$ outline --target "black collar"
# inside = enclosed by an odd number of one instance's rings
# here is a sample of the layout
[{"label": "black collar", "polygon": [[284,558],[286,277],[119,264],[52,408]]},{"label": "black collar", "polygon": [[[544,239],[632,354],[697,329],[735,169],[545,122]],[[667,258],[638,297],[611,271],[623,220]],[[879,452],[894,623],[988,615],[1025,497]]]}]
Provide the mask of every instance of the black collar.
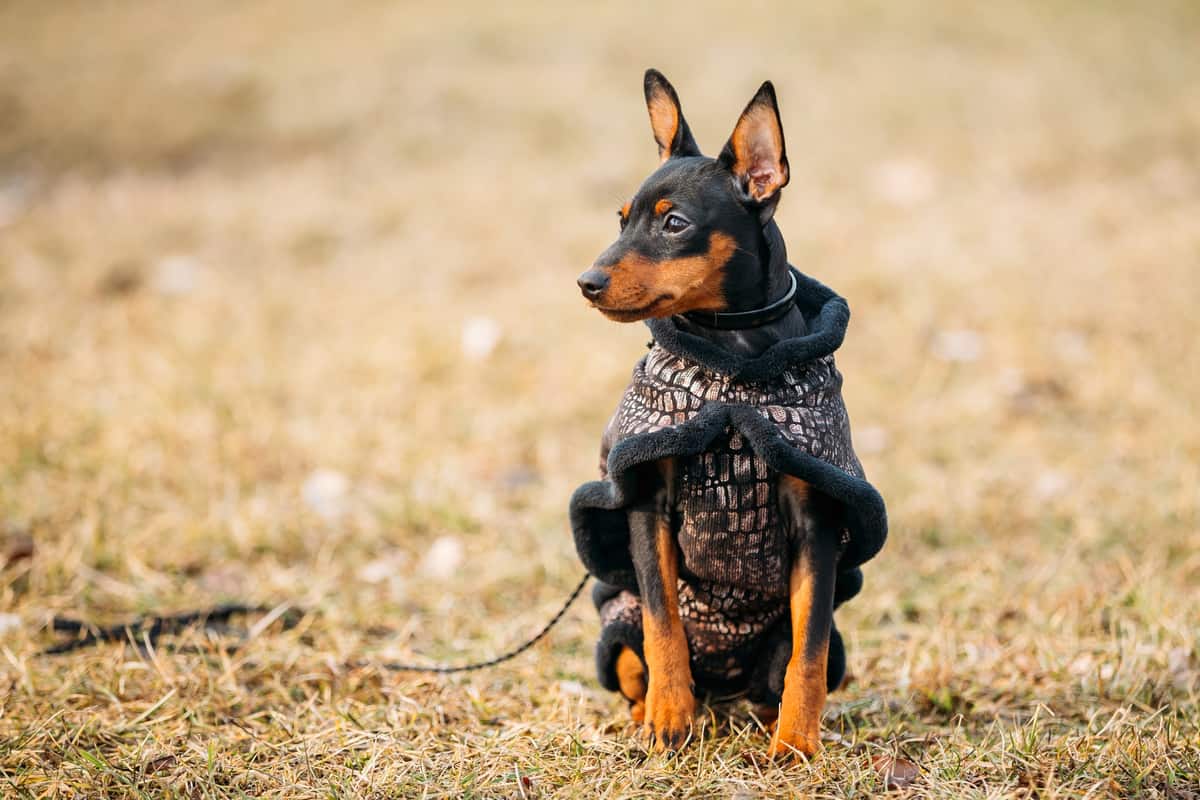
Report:
[{"label": "black collar", "polygon": [[796,276],[789,271],[790,287],[783,297],[763,307],[747,311],[739,312],[690,311],[683,314],[686,319],[704,327],[723,330],[744,329],[760,327],[779,319],[788,313],[794,304],[797,288]]}]

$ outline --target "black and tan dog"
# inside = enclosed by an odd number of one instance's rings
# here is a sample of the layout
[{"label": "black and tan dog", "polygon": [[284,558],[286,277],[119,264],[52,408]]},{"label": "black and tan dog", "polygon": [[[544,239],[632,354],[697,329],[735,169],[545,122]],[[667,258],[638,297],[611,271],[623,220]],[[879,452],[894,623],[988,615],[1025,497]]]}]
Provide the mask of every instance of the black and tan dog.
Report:
[{"label": "black and tan dog", "polygon": [[815,753],[827,690],[839,685],[846,669],[842,641],[833,623],[834,608],[860,590],[862,564],[880,550],[887,532],[884,508],[853,452],[833,354],[843,337],[849,312],[840,296],[790,267],[773,214],[790,174],[774,87],[765,82],[746,107],[717,159],[703,157],[684,119],[676,92],[659,72],[645,73],[645,96],[661,163],[620,211],[620,236],[577,281],[586,299],[605,316],[619,322],[646,320],[654,338],[603,438],[600,480],[583,485],[572,499],[572,524],[579,555],[600,582],[593,596],[603,620],[597,660],[601,683],[625,696],[651,747],[675,750],[689,738],[698,691],[746,694],[774,724],[770,754]]}]

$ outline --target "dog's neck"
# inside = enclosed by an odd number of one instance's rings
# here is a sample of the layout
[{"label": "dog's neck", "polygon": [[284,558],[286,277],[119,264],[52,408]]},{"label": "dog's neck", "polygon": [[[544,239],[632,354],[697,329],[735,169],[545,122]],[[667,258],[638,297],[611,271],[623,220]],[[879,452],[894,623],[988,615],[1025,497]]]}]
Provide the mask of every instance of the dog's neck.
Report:
[{"label": "dog's neck", "polygon": [[[757,356],[779,341],[804,335],[808,330],[800,310],[794,305],[784,316],[765,325],[741,329],[719,329],[706,326],[683,316],[675,316],[675,321],[680,330],[704,339],[729,352],[742,356]],[[757,264],[748,265],[754,278],[753,291],[746,294],[741,304],[734,304],[725,311],[734,312],[748,311],[764,306],[781,297],[789,290],[791,283],[785,243],[778,227],[772,219],[763,227],[759,243]]]}]

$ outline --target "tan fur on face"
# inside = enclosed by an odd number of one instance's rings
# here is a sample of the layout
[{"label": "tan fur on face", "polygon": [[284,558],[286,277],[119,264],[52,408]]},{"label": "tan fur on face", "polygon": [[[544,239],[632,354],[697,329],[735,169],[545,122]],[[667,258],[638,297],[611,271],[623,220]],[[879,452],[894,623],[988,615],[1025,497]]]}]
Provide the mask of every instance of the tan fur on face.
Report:
[{"label": "tan fur on face", "polygon": [[610,285],[604,296],[595,305],[605,316],[618,321],[632,321],[654,317],[666,317],[694,310],[720,311],[726,304],[722,289],[723,269],[737,249],[735,240],[726,233],[715,232],[710,235],[708,253],[658,262],[637,253],[629,253],[610,268]]}]

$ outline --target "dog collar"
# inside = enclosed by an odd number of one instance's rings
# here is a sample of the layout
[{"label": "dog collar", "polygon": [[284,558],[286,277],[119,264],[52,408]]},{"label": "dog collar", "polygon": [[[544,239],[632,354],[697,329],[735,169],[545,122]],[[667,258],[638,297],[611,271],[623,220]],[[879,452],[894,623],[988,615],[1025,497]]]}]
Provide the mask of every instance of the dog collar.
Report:
[{"label": "dog collar", "polygon": [[726,330],[757,328],[779,319],[789,312],[794,303],[797,290],[796,276],[789,271],[790,287],[783,297],[761,308],[740,312],[724,312],[692,311],[682,314],[688,320],[707,328]]}]

